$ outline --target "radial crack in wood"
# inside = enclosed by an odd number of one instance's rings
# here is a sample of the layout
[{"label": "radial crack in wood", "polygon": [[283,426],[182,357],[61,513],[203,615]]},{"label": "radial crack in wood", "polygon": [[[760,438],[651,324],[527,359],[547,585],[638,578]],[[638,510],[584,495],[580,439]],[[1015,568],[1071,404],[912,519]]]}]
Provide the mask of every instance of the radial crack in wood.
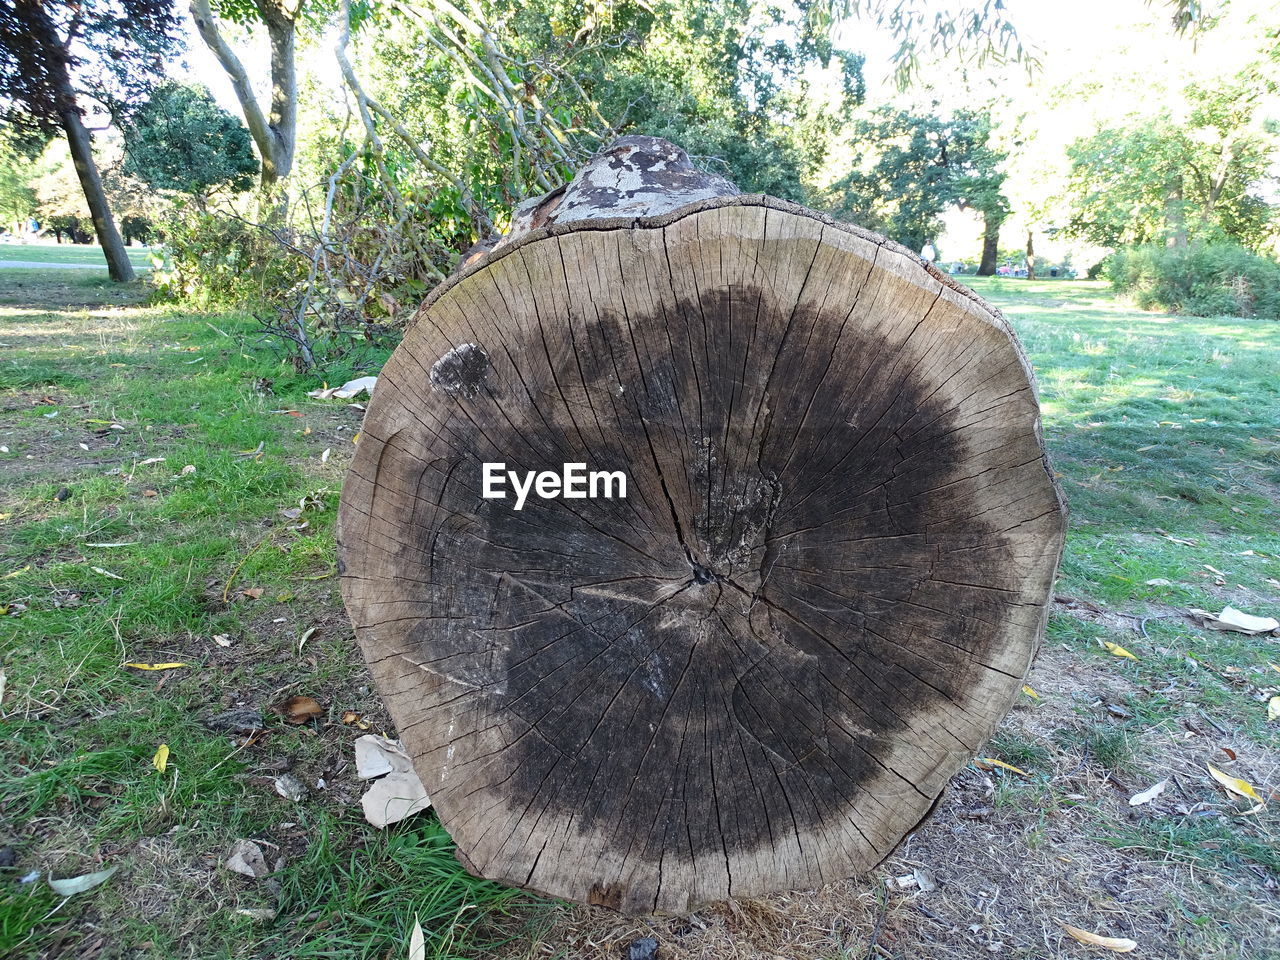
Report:
[{"label": "radial crack in wood", "polygon": [[[812,886],[875,866],[926,816],[948,780],[989,736],[1018,691],[1040,640],[1063,539],[1066,512],[1044,453],[1032,372],[999,313],[887,240],[770,198],[720,192],[657,216],[557,221],[553,210],[525,235],[490,252],[434,292],[381,375],[342,496],[339,525],[342,589],[367,661],[424,785],[469,870],[513,884],[629,912],[681,912],[710,901]],[[626,477],[626,496],[513,498],[485,498],[485,463],[522,476],[575,464]]]}]

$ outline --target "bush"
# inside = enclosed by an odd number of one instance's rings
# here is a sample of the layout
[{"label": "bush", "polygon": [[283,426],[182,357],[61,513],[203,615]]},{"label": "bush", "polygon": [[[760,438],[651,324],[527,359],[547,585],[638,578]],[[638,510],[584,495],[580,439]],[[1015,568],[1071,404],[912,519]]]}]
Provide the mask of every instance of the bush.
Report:
[{"label": "bush", "polygon": [[306,277],[306,266],[283,252],[264,230],[246,221],[179,200],[159,225],[164,241],[164,255],[151,276],[162,298],[184,302],[199,308],[256,310],[276,302],[283,293],[302,283]]},{"label": "bush", "polygon": [[1141,308],[1162,310],[1194,316],[1225,316],[1280,318],[1280,264],[1230,242],[1173,247],[1151,245],[1119,250],[1106,260],[1105,274],[1115,290],[1130,295]]}]

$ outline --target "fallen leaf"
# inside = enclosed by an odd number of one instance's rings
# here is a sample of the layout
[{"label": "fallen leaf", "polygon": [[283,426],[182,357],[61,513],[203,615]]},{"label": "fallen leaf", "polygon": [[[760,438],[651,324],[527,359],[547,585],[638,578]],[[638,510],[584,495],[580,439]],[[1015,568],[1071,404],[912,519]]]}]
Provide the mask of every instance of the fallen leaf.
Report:
[{"label": "fallen leaf", "polygon": [[1273,721],[1280,720],[1280,695],[1270,697],[1268,704],[1268,720]]},{"label": "fallen leaf", "polygon": [[322,453],[320,458],[322,463],[326,463],[329,458],[331,454],[331,448],[326,448]]},{"label": "fallen leaf", "polygon": [[1130,806],[1139,806],[1150,802],[1163,793],[1169,783],[1167,779],[1157,783],[1145,790],[1131,797],[1128,802]]},{"label": "fallen leaf", "polygon": [[306,797],[307,788],[297,777],[289,773],[285,773],[274,781],[275,791],[282,797],[293,802],[300,802]]},{"label": "fallen leaf", "polygon": [[245,596],[255,600],[261,598],[264,592],[264,589],[260,587],[242,589],[241,593]]},{"label": "fallen leaf", "polygon": [[349,381],[340,387],[333,388],[327,387],[309,392],[308,396],[319,399],[328,399],[332,398],[345,399],[351,399],[367,391],[371,396],[375,388],[377,380],[377,376],[367,376]]},{"label": "fallen leaf", "polygon": [[277,910],[270,908],[237,908],[236,913],[254,920],[265,921],[269,921],[275,919],[277,915]]},{"label": "fallen leaf", "polygon": [[318,632],[318,628],[314,627],[310,627],[301,635],[298,646],[298,653],[301,654],[306,643]]},{"label": "fallen leaf", "polygon": [[224,865],[227,870],[255,879],[263,877],[269,872],[260,846],[251,840],[241,839],[235,842]]},{"label": "fallen leaf", "polygon": [[149,488],[142,491],[142,496],[149,498],[153,498],[158,496],[158,491]]},{"label": "fallen leaf", "polygon": [[170,753],[170,748],[162,742],[159,746],[152,760],[152,765],[158,772],[162,773],[165,771]]},{"label": "fallen leaf", "polygon": [[300,725],[322,716],[323,708],[315,699],[309,696],[296,696],[287,699],[272,707],[272,711],[277,713],[287,722],[294,725]]},{"label": "fallen leaf", "polygon": [[1233,777],[1206,763],[1207,769],[1211,776],[1225,789],[1229,792],[1250,800],[1261,805],[1265,803],[1250,783],[1244,779]]},{"label": "fallen leaf", "polygon": [[108,578],[124,582],[125,578],[103,568],[96,566],[91,566],[92,571]]},{"label": "fallen leaf", "polygon": [[1214,614],[1204,610],[1193,608],[1189,611],[1192,616],[1204,621],[1203,625],[1210,629],[1238,632],[1253,635],[1271,633],[1280,627],[1280,621],[1271,617],[1260,617],[1244,613],[1230,606],[1225,606],[1219,614]]},{"label": "fallen leaf", "polygon": [[228,647],[232,646],[232,641],[229,635],[225,634],[221,634],[219,635],[214,635],[213,638],[214,642],[219,646],[224,647]]},{"label": "fallen leaf", "polygon": [[180,476],[185,476],[193,474],[196,472],[196,468],[193,464],[189,464],[184,466],[180,472]]},{"label": "fallen leaf", "polygon": [[355,743],[355,752],[356,774],[359,779],[366,780],[373,779],[394,772],[408,772],[413,769],[411,761],[399,741],[371,735],[367,735],[358,738]]},{"label": "fallen leaf", "polygon": [[1137,661],[1139,658],[1124,648],[1110,641],[1104,641],[1103,646],[1113,655],[1117,657],[1124,658]]},{"label": "fallen leaf", "polygon": [[408,960],[426,960],[426,950],[424,933],[417,914],[415,913],[413,925],[410,936],[408,956]]},{"label": "fallen leaf", "polygon": [[1165,578],[1155,578],[1145,581],[1145,585],[1152,586],[1167,586],[1171,585],[1171,581]]},{"label": "fallen leaf", "polygon": [[981,759],[980,763],[986,764],[1011,771],[1025,777],[1030,777],[1029,773],[1022,769],[997,759],[988,757]]},{"label": "fallen leaf", "polygon": [[390,773],[375,781],[360,800],[366,820],[372,825],[380,829],[430,807],[431,802],[418,776],[413,771]]},{"label": "fallen leaf", "polygon": [[1125,953],[1133,951],[1138,946],[1135,941],[1125,938],[1117,938],[1101,936],[1059,921],[1060,925],[1066,933],[1074,939],[1082,943],[1103,948],[1118,953]]},{"label": "fallen leaf", "polygon": [[1028,696],[1036,700],[1041,699],[1039,695],[1031,686],[1024,684],[1021,688],[1022,692]]},{"label": "fallen leaf", "polygon": [[174,662],[156,663],[152,664],[135,662],[126,662],[122,666],[126,668],[148,671],[158,671],[189,667],[190,666],[187,662]]},{"label": "fallen leaf", "polygon": [[56,880],[50,878],[48,882],[53,891],[62,897],[69,897],[92,889],[104,883],[118,871],[118,865],[103,870],[71,878]]}]

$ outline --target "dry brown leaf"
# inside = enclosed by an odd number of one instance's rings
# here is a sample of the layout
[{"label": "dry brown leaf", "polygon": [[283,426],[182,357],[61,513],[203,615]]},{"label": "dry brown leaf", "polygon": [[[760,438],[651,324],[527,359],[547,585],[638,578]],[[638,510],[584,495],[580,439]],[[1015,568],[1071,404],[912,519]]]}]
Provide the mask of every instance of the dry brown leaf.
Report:
[{"label": "dry brown leaf", "polygon": [[1118,953],[1125,953],[1133,951],[1138,946],[1135,941],[1125,938],[1105,937],[1059,921],[1063,930],[1074,939],[1082,943],[1103,948]]},{"label": "dry brown leaf", "polygon": [[247,588],[241,591],[243,595],[251,599],[260,599],[264,593],[264,589],[260,587],[255,587],[253,588]]},{"label": "dry brown leaf", "polygon": [[318,701],[309,696],[296,696],[287,699],[271,707],[272,711],[278,714],[288,723],[298,725],[306,723],[323,715],[323,708]]}]

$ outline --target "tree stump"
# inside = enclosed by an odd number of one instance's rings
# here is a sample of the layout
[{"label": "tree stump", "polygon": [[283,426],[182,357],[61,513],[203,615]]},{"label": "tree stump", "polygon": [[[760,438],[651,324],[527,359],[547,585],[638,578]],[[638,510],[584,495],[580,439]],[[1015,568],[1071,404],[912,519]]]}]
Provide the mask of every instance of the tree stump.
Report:
[{"label": "tree stump", "polygon": [[[875,866],[928,814],[949,779],[974,755],[1012,704],[1039,644],[1064,535],[1065,509],[1044,452],[1032,373],[1011,329],[994,309],[885,238],[696,173],[678,147],[648,138],[625,138],[598,156],[563,193],[523,210],[521,235],[484,254],[434,292],[381,374],[342,496],[339,524],[341,584],[361,647],[415,765],[468,870],[519,886],[632,913],[681,912],[711,901],[814,886]],[[625,496],[557,497],[552,481],[530,489],[519,510],[513,486],[529,471],[562,473],[565,463],[625,477]],[[486,464],[503,465],[506,497],[486,497]]]}]

